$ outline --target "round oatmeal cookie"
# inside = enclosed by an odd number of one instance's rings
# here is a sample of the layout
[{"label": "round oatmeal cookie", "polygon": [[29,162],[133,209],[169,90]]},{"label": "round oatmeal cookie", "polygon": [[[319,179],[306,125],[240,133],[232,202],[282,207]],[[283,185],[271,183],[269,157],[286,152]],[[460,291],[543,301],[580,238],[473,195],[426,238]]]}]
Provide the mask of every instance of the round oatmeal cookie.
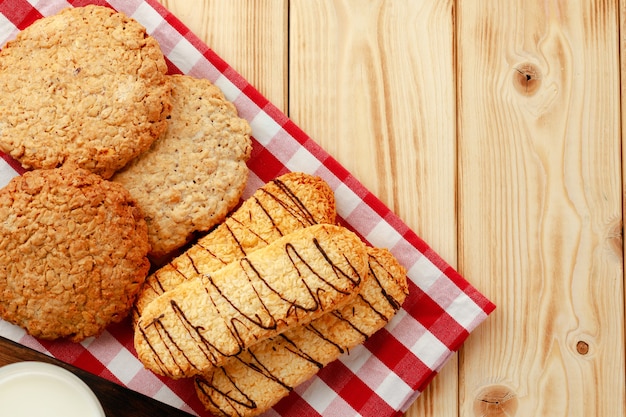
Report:
[{"label": "round oatmeal cookie", "polygon": [[225,98],[220,89],[205,79],[199,79],[184,75],[171,75],[173,112],[168,127],[163,137],[157,140],[149,150],[132,161],[111,179],[126,187],[144,212],[147,223],[153,258],[163,257],[185,244],[195,231],[205,231],[221,222],[239,201],[247,180],[248,170],[246,163],[251,153],[250,127],[246,120],[238,117],[236,107]]},{"label": "round oatmeal cookie", "polygon": [[171,88],[166,77],[167,67],[161,50],[155,39],[147,35],[145,28],[133,19],[104,6],[88,6],[65,9],[55,15],[38,20],[20,33],[0,51],[0,149],[15,158],[26,168],[56,168],[68,161],[107,178],[133,158],[150,147],[154,140],[165,130],[171,106],[169,95]]},{"label": "round oatmeal cookie", "polygon": [[0,192],[0,318],[21,326],[31,335],[44,339],[67,338],[75,342],[99,334],[108,324],[122,320],[129,313],[135,298],[149,270],[147,228],[142,213],[128,192],[121,186],[81,168],[65,164],[62,168],[31,171],[14,178]]}]

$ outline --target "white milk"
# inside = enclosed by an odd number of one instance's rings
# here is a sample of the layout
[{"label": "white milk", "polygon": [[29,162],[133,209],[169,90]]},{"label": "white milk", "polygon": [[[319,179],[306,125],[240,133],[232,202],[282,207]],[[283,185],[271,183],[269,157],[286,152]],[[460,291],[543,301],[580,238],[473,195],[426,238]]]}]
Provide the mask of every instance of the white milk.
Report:
[{"label": "white milk", "polygon": [[106,417],[96,397],[86,384],[73,374],[58,366],[40,362],[20,362],[0,368],[0,416],[21,417]]}]

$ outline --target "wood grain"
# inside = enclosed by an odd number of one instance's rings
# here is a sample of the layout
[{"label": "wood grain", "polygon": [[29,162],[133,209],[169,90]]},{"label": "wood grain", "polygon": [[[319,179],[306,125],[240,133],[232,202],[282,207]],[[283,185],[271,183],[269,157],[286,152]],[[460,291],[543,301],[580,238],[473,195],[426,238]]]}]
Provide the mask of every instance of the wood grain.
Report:
[{"label": "wood grain", "polygon": [[621,233],[622,208],[618,18],[617,2],[598,1],[578,2],[537,1],[495,2],[484,8],[478,1],[462,0],[458,1],[458,38],[459,168],[459,265],[462,272],[499,306],[498,311],[469,338],[461,355],[461,415],[468,416],[555,416],[624,415],[624,368],[623,263]]},{"label": "wood grain", "polygon": [[160,2],[185,24],[193,33],[199,37],[224,60],[245,78],[278,108],[286,112],[287,108],[287,50],[288,33],[287,20],[288,0],[207,0],[190,2],[183,0],[164,0]]},{"label": "wood grain", "polygon": [[[289,116],[393,210],[411,227],[452,264],[456,264],[456,229],[455,200],[456,163],[453,1],[328,1],[292,0],[290,3]],[[407,413],[408,416],[426,415],[434,410],[438,416],[457,416],[457,368],[455,357],[426,392]]]}]

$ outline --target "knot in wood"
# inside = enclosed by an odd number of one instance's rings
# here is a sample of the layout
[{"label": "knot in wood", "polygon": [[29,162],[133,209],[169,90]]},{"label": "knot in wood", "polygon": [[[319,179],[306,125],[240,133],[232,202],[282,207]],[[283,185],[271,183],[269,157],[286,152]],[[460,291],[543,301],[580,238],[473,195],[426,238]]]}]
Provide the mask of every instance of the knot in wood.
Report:
[{"label": "knot in wood", "polygon": [[501,385],[491,385],[481,389],[474,401],[474,413],[476,417],[513,417],[516,413],[518,406],[518,399],[516,394],[508,387]]},{"label": "knot in wood", "polygon": [[513,76],[513,81],[515,89],[522,94],[528,96],[535,94],[541,84],[540,73],[538,69],[535,65],[529,63],[525,63],[516,67]]},{"label": "knot in wood", "polygon": [[577,352],[581,355],[585,355],[589,353],[589,344],[581,340],[582,341],[578,341],[576,347]]}]

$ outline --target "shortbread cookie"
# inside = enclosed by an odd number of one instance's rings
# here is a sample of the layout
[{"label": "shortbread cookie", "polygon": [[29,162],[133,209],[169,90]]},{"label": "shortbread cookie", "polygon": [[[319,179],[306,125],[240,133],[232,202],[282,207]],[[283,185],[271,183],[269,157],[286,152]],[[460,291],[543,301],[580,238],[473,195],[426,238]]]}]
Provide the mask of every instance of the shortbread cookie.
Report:
[{"label": "shortbread cookie", "polygon": [[316,176],[296,172],[282,175],[262,186],[222,223],[209,233],[202,237],[181,255],[148,276],[135,305],[135,319],[151,301],[164,292],[174,288],[188,279],[204,274],[211,274],[231,262],[235,261],[285,235],[302,228],[316,224],[335,223],[336,215],[334,193],[325,181]]},{"label": "shortbread cookie", "polygon": [[149,270],[147,228],[141,212],[130,195],[121,185],[113,183],[85,170],[67,165],[57,169],[32,171],[13,179],[0,192],[0,317],[24,328],[34,336],[45,339],[68,338],[75,342],[98,334],[110,323],[118,322],[128,314],[135,297]]},{"label": "shortbread cookie", "polygon": [[405,270],[388,250],[368,247],[370,269],[362,285],[359,297],[342,308],[324,315],[305,326],[297,326],[277,336],[258,343],[227,361],[220,367],[213,368],[203,375],[196,378],[196,391],[203,405],[216,416],[251,417],[265,412],[294,388],[316,374],[321,368],[364,341],[387,323],[401,306],[408,293]]},{"label": "shortbread cookie", "polygon": [[212,274],[186,282],[160,296],[145,308],[137,324],[135,334],[135,346],[139,357],[146,367],[157,373],[177,378],[194,376],[222,363],[251,345],[300,323],[307,323],[326,312],[341,307],[355,298],[363,276],[367,270],[367,252],[364,244],[355,234],[340,226],[326,225],[315,225],[292,233],[228,265]]},{"label": "shortbread cookie", "polygon": [[170,76],[172,87],[172,112],[165,135],[157,140],[148,151],[132,161],[128,166],[114,176],[113,180],[124,185],[135,198],[145,214],[152,248],[151,257],[160,258],[183,246],[196,231],[206,231],[222,221],[239,201],[248,177],[247,161],[251,152],[250,126],[246,120],[238,117],[236,107],[225,98],[221,91],[208,80],[182,75]]},{"label": "shortbread cookie", "polygon": [[18,34],[15,40],[8,42],[0,53],[0,149],[15,158],[26,168],[56,168],[69,161],[107,178],[133,158],[150,147],[153,141],[165,130],[170,109],[170,87],[166,75],[167,67],[159,45],[138,22],[107,7],[97,6],[66,8],[55,15],[38,20]]}]

